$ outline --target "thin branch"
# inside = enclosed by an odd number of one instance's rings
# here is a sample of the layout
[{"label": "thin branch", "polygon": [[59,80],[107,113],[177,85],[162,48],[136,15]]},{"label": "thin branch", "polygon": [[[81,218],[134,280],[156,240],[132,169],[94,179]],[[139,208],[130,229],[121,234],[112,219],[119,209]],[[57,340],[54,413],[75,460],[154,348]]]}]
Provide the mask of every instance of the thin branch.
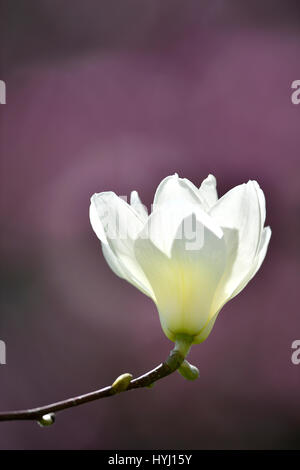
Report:
[{"label": "thin branch", "polygon": [[118,393],[144,387],[149,387],[157,381],[169,375],[178,369],[185,359],[185,355],[182,350],[177,344],[170,353],[166,361],[161,364],[154,369],[146,373],[141,376],[130,381],[128,385],[123,389],[115,385],[118,379],[114,382],[114,384],[92,392],[72,398],[44,406],[34,408],[25,410],[20,410],[8,412],[0,412],[0,421],[33,420],[39,421],[46,415],[74,407],[103,398],[112,396]]}]

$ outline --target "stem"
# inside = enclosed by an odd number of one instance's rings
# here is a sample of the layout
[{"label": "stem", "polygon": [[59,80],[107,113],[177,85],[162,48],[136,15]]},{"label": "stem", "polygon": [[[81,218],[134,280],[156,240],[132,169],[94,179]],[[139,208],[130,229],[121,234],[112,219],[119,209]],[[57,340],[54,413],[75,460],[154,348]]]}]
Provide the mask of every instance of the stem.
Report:
[{"label": "stem", "polygon": [[171,374],[179,368],[183,362],[189,350],[193,339],[185,335],[181,335],[176,338],[175,346],[165,361],[154,369],[146,373],[141,376],[130,381],[129,385],[124,389],[117,389],[112,385],[86,394],[71,398],[48,405],[25,410],[20,410],[8,412],[0,412],[0,421],[33,420],[40,421],[44,415],[57,412],[103,398],[112,396],[118,393],[138,388],[149,387],[157,381]]}]

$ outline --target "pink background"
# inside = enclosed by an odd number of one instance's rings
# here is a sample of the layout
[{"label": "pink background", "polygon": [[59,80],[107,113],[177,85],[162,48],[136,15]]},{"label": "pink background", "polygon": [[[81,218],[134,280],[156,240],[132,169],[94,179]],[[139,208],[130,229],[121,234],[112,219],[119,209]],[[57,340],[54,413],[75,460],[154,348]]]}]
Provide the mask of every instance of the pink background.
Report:
[{"label": "pink background", "polygon": [[155,306],[149,299],[112,273],[103,259],[99,243],[90,226],[88,216],[89,198],[93,193],[111,189],[121,196],[136,188],[149,207],[160,179],[175,172],[199,185],[209,172],[217,175],[219,194],[249,179],[259,180],[267,199],[267,223],[273,230],[269,251],[261,270],[245,290],[223,309],[208,340],[192,349],[190,360],[200,368],[200,380],[191,384],[176,373],[149,389],[127,393],[59,414],[55,426],[43,430],[34,423],[0,423],[0,448],[5,449],[205,449],[300,448],[300,367],[291,363],[291,343],[300,337],[299,285],[300,193],[300,106],[291,104],[291,82],[300,78],[299,55],[300,23],[298,1],[274,2],[147,0],[106,1],[44,0],[1,0],[1,78],[7,83],[7,105],[0,107],[1,298],[0,337],[7,344],[7,364],[0,366],[0,410],[38,406],[109,385],[123,371],[139,375],[165,359],[172,345],[162,333]]}]

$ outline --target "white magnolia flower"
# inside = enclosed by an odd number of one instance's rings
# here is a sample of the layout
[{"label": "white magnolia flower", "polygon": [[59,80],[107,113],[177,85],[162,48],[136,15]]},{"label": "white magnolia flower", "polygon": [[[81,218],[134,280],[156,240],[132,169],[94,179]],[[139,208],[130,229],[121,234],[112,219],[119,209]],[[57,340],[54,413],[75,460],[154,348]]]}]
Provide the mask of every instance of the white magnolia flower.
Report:
[{"label": "white magnolia flower", "polygon": [[91,196],[90,219],[93,228],[102,243],[104,257],[113,271],[153,299],[157,307],[162,327],[167,337],[173,341],[181,335],[191,336],[193,343],[200,343],[207,338],[222,307],[242,290],[258,271],[265,257],[272,230],[264,225],[266,213],[264,195],[257,182],[253,181],[235,187],[218,200],[215,177],[210,175],[203,181],[199,189],[188,180],[180,178],[175,174],[164,179],[159,185],[155,194],[152,213],[148,216],[147,210],[142,204],[136,191],[131,192],[130,204],[112,192],[104,192]]}]

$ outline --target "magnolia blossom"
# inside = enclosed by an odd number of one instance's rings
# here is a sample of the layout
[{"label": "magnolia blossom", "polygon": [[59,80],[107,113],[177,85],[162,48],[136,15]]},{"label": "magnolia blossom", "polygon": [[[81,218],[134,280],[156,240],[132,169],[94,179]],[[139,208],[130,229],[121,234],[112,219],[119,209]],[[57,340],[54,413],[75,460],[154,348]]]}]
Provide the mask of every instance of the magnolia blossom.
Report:
[{"label": "magnolia blossom", "polygon": [[151,215],[142,203],[136,191],[131,192],[130,204],[112,192],[104,192],[92,195],[90,209],[90,220],[95,233],[101,241],[104,256],[111,269],[120,277],[128,281],[153,300],[157,307],[163,331],[170,340],[174,341],[181,335],[189,336],[194,344],[202,342],[207,338],[222,307],[242,290],[258,271],[265,257],[271,234],[270,227],[264,227],[266,212],[264,195],[257,182],[253,181],[234,187],[218,200],[215,177],[211,174],[203,181],[199,189],[187,179],[180,178],[177,174],[167,177],[160,183],[156,191]]}]

